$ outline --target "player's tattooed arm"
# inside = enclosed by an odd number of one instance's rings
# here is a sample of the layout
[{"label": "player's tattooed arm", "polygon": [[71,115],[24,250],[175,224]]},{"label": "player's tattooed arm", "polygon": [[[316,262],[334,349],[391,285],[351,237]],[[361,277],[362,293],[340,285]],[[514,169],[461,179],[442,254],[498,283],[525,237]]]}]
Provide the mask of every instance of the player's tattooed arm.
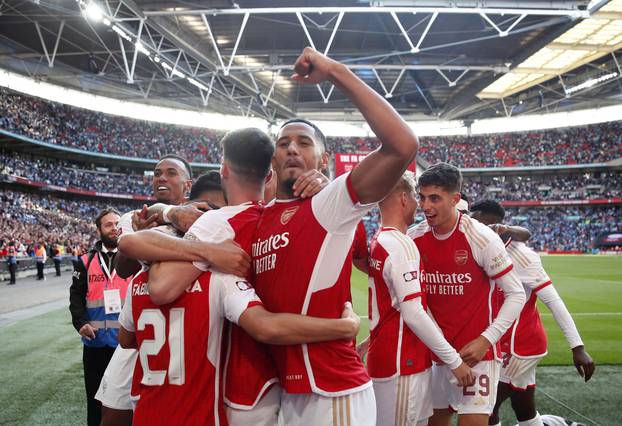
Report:
[{"label": "player's tattooed arm", "polygon": [[307,47],[296,61],[292,78],[301,83],[317,84],[326,81],[330,81],[347,96],[350,101],[355,104],[381,142],[381,147],[366,157],[353,171],[351,177],[354,189],[361,203],[380,202],[393,187],[417,153],[418,141],[412,130],[386,100],[367,85],[344,65],[331,59],[311,48]]},{"label": "player's tattooed arm", "polygon": [[319,318],[287,313],[271,313],[260,305],[246,309],[239,318],[238,324],[256,340],[268,344],[287,345],[328,341],[344,339],[354,339],[358,333],[360,326],[360,319],[353,310],[351,305],[348,301],[345,305],[340,319],[333,319]]},{"label": "player's tattooed arm", "polygon": [[182,233],[186,233],[195,221],[205,212],[212,208],[207,202],[192,202],[181,206],[175,206],[158,203],[151,206],[145,211],[145,206],[141,213],[150,224],[162,225],[169,224]]},{"label": "player's tattooed arm", "polygon": [[127,349],[133,349],[137,348],[137,344],[136,340],[135,333],[127,330],[121,326],[119,330],[119,343],[122,348]]}]

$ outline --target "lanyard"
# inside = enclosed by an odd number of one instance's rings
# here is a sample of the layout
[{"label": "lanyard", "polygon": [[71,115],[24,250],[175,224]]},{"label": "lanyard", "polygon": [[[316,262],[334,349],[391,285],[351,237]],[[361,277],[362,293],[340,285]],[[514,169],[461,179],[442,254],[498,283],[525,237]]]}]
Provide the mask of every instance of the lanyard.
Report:
[{"label": "lanyard", "polygon": [[101,255],[98,251],[98,255],[100,262],[101,267],[108,279],[108,281],[105,285],[105,289],[106,287],[107,289],[108,283],[112,283],[116,273],[116,270],[113,270],[112,275],[111,275],[107,264],[103,259]]}]

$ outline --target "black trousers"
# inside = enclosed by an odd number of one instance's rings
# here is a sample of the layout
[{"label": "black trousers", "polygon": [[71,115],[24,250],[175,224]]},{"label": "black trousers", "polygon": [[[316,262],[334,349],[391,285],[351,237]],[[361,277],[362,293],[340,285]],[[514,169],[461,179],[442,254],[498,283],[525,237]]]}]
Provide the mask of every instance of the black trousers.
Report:
[{"label": "black trousers", "polygon": [[37,269],[37,279],[40,280],[44,279],[44,263],[42,262],[38,262],[36,263]]},{"label": "black trousers", "polygon": [[8,266],[8,267],[10,275],[10,284],[15,284],[16,282],[16,264],[14,263],[10,263],[9,261]]},{"label": "black trousers", "polygon": [[55,260],[53,260],[56,272],[56,276],[61,276],[61,260],[53,259]]},{"label": "black trousers", "polygon": [[108,346],[102,347],[92,347],[84,346],[83,355],[84,376],[87,401],[87,422],[88,426],[99,426],[101,422],[101,403],[95,397],[106,368],[115,350],[116,349]]}]

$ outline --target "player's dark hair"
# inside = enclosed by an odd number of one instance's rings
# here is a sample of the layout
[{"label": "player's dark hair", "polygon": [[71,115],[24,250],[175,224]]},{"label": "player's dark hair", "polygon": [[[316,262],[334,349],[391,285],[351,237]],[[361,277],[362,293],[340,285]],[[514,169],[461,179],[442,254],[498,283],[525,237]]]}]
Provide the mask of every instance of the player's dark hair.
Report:
[{"label": "player's dark hair", "polygon": [[460,192],[462,185],[462,176],[460,170],[454,166],[447,163],[442,162],[433,165],[424,171],[418,178],[418,187],[438,186],[449,192]]},{"label": "player's dark hair", "polygon": [[326,137],[322,131],[315,124],[308,120],[301,118],[295,118],[285,121],[280,128],[281,129],[290,124],[300,123],[305,124],[309,126],[314,129],[314,133],[316,137],[316,141],[320,143],[323,152],[325,152],[327,146]]},{"label": "player's dark hair", "polygon": [[469,203],[470,200],[469,200],[468,196],[463,193],[461,193],[461,199],[468,203]]},{"label": "player's dark hair", "polygon": [[166,154],[159,159],[158,164],[162,161],[166,159],[172,159],[177,160],[183,163],[186,170],[188,174],[188,178],[191,179],[193,175],[191,166],[189,162],[184,158],[176,154]]},{"label": "player's dark hair", "polygon": [[471,213],[478,211],[483,214],[490,215],[494,217],[499,219],[499,222],[503,221],[505,215],[505,211],[501,204],[496,201],[490,199],[486,199],[475,202],[470,208]]},{"label": "player's dark hair", "polygon": [[251,182],[258,183],[263,182],[268,175],[271,168],[271,163],[274,153],[275,147],[273,141],[266,133],[259,129],[255,128],[245,128],[231,131],[226,134],[221,141],[223,149],[223,156],[225,160],[231,167],[233,172]]},{"label": "player's dark hair", "polygon": [[192,200],[196,199],[201,194],[206,191],[222,191],[220,172],[212,170],[199,176],[194,182],[189,195],[189,199]]},{"label": "player's dark hair", "polygon": [[120,212],[116,209],[112,207],[106,207],[100,211],[97,215],[95,219],[95,222],[97,229],[101,229],[101,224],[103,217],[107,215],[112,213],[121,216]]}]

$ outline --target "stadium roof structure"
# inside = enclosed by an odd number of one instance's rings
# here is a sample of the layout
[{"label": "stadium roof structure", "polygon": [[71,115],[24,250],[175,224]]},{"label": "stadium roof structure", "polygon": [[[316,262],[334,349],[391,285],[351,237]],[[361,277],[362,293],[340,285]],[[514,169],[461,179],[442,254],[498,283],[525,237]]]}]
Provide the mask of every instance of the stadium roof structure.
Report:
[{"label": "stadium roof structure", "polygon": [[0,67],[48,82],[114,98],[187,109],[260,117],[272,122],[297,115],[324,120],[357,121],[363,118],[333,85],[299,86],[288,78],[300,50],[309,45],[342,62],[385,97],[409,120],[448,119],[471,120],[489,117],[602,106],[620,103],[621,56],[615,54],[622,46],[622,0],[581,1],[441,0],[419,1],[391,0],[303,1],[214,0],[209,2],[153,0],[4,0],[0,2]]}]

